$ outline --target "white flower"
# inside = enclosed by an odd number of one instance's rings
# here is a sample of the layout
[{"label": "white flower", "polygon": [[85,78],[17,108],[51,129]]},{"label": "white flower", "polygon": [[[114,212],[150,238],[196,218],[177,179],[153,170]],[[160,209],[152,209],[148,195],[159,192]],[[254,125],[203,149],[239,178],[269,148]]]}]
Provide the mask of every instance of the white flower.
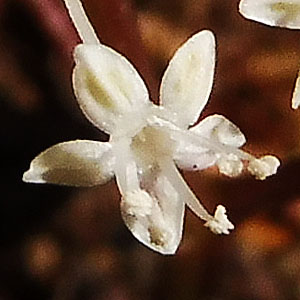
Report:
[{"label": "white flower", "polygon": [[[74,90],[83,113],[98,128],[110,134],[110,142],[102,142],[79,140],[61,143],[51,147],[37,156],[31,163],[30,168],[23,176],[23,181],[38,183],[52,183],[79,186],[91,186],[101,184],[115,176],[121,195],[121,213],[125,223],[137,239],[152,249],[163,254],[174,254],[182,237],[185,204],[216,234],[226,234],[235,227],[227,218],[224,206],[218,206],[214,216],[210,215],[200,203],[183,179],[175,164],[184,169],[201,170],[216,164],[221,172],[229,176],[235,176],[241,173],[243,168],[243,161],[260,163],[256,158],[238,148],[247,140],[237,127],[221,115],[209,116],[197,125],[190,128],[197,120],[201,111],[206,104],[212,87],[215,59],[215,36],[207,30],[197,33],[178,49],[163,76],[160,93],[160,106],[155,105],[150,101],[146,86],[134,67],[121,55],[112,49],[100,43],[86,17],[79,1],[69,0],[66,4],[83,41],[74,51],[74,55],[76,64],[73,75]],[[257,167],[250,170],[261,179],[276,172],[277,167],[271,170]]]},{"label": "white flower", "polygon": [[241,0],[239,5],[240,13],[246,18],[266,24],[266,25],[283,27],[293,29],[300,29],[300,0]]},{"label": "white flower", "polygon": [[[240,12],[245,18],[263,23],[267,25],[274,26],[282,27],[292,29],[300,29],[300,0],[241,0],[239,6]],[[300,104],[300,78],[298,73],[298,77],[296,81],[292,99],[292,108],[297,109]]]}]

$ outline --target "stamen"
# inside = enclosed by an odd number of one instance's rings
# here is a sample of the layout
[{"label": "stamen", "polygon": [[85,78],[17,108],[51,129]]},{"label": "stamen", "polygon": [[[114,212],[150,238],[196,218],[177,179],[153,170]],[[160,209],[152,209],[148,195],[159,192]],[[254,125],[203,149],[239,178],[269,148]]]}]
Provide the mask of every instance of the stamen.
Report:
[{"label": "stamen", "polygon": [[[183,130],[175,126],[175,125],[163,120],[163,119],[158,118],[154,120],[150,120],[149,125],[153,127],[158,127],[162,130],[169,132],[170,136],[175,140],[186,140],[187,144],[194,143],[196,146],[199,145],[204,148],[211,150],[216,153],[231,154],[235,155],[242,160],[250,161],[256,158],[250,154],[238,148],[228,145],[223,144],[207,138],[197,133],[196,134],[188,130]],[[170,124],[169,127],[166,123]]]},{"label": "stamen", "polygon": [[[195,146],[199,145],[201,147],[209,149],[217,154],[226,155],[228,156],[226,162],[230,163],[230,158],[235,156],[235,159],[227,166],[232,167],[232,170],[227,169],[223,170],[220,171],[226,175],[235,176],[241,173],[242,169],[241,168],[242,166],[239,160],[249,161],[249,165],[248,169],[252,175],[253,175],[258,179],[263,180],[267,177],[275,174],[280,164],[279,160],[275,156],[269,155],[263,157],[259,159],[252,155],[238,148],[215,141],[194,133],[188,130],[183,130],[174,126],[164,126],[160,127],[159,121],[151,122],[151,126],[155,127],[155,126],[159,127],[163,130],[168,131],[171,137],[175,140],[186,140],[187,145],[191,143],[195,143]],[[222,163],[220,167],[228,167]],[[236,161],[235,165],[232,164]],[[264,170],[260,169],[263,168]]]},{"label": "stamen", "polygon": [[141,190],[129,191],[122,198],[121,207],[123,211],[132,216],[139,217],[145,217],[150,215],[152,211],[153,205],[154,207],[153,199],[146,191],[139,189]]},{"label": "stamen", "polygon": [[122,195],[125,196],[128,192],[140,190],[140,186],[139,183],[137,166],[130,148],[131,139],[124,138],[116,141],[112,141],[113,147],[112,147],[114,155],[116,159],[114,170],[116,178],[117,184],[119,188]]},{"label": "stamen", "polygon": [[177,169],[174,163],[171,160],[165,159],[160,160],[160,165],[163,165],[164,170],[167,172],[168,179],[173,186],[176,187],[176,191],[178,192],[179,196],[198,217],[205,221],[206,221],[205,226],[210,228],[211,231],[216,234],[229,234],[229,230],[234,229],[234,225],[229,221],[226,215],[226,209],[222,205],[218,205],[215,212],[214,216],[211,216],[201,204],[186,183]]},{"label": "stamen", "polygon": [[68,10],[70,16],[74,24],[83,43],[89,44],[93,44],[95,45],[100,44],[100,42],[87,16],[80,0],[64,0],[66,6]]},{"label": "stamen", "polygon": [[221,153],[228,154],[228,155],[232,154],[236,155],[240,159],[249,161],[253,159],[255,159],[255,157],[248,153],[238,148],[231,146],[219,143],[216,142],[205,137],[198,135],[200,134],[195,134],[189,131],[187,131],[187,136],[196,142],[201,143],[201,146],[206,147],[211,150],[217,153]]},{"label": "stamen", "polygon": [[[172,131],[177,133],[177,134],[181,134],[181,138],[184,138],[184,135],[189,138],[190,138],[191,142],[198,142],[202,147],[206,147],[211,150],[215,151],[216,153],[228,155],[230,159],[230,156],[235,156],[241,160],[249,161],[248,171],[257,178],[255,179],[263,180],[270,176],[275,174],[281,162],[275,156],[269,155],[258,158],[242,150],[241,149],[215,142],[202,136],[194,134],[189,131],[181,132],[177,130],[175,131],[172,128]],[[235,176],[242,171],[238,159],[237,163],[229,176]],[[223,173],[227,175],[225,171]]]},{"label": "stamen", "polygon": [[176,167],[173,161],[166,158],[162,158],[159,163],[165,171],[167,175],[169,180],[173,187],[176,187],[176,191],[178,192],[179,196],[198,217],[207,222],[212,220],[213,218],[206,210],[201,204],[196,197],[184,180]]},{"label": "stamen", "polygon": [[220,205],[218,205],[215,212],[213,220],[206,222],[204,226],[209,227],[212,232],[216,234],[228,234],[230,233],[229,230],[233,230],[234,229],[234,225],[229,221],[226,214],[226,210],[224,206]]},{"label": "stamen", "polygon": [[241,173],[243,169],[243,164],[241,160],[235,155],[234,154],[224,155],[221,154],[221,157],[218,159],[217,164],[218,167],[220,172],[221,173],[227,176],[231,177],[235,177],[241,174]]},{"label": "stamen", "polygon": [[249,171],[256,179],[263,180],[267,177],[272,175],[276,173],[278,168],[280,164],[280,161],[275,157],[270,155],[266,155],[258,159],[252,160],[249,164],[248,169]]}]

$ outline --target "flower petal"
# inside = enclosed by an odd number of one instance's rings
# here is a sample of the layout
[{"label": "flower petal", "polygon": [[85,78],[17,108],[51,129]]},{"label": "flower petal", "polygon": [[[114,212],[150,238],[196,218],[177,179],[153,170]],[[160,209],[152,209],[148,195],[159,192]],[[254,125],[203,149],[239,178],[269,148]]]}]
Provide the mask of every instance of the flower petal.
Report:
[{"label": "flower petal", "polygon": [[109,133],[114,132],[120,121],[124,116],[130,118],[134,114],[136,119],[143,116],[144,111],[150,103],[147,89],[143,81],[138,73],[129,61],[123,56],[107,46],[101,45],[88,45],[82,44],[75,48],[74,55],[76,64],[73,75],[73,80],[74,90],[81,108],[88,119],[97,127]]},{"label": "flower petal", "polygon": [[267,25],[274,26],[284,27],[292,29],[300,29],[300,1],[298,0],[260,0],[242,0],[239,5],[240,12],[245,18],[249,19],[263,23]]},{"label": "flower petal", "polygon": [[195,123],[208,100],[212,88],[215,62],[215,39],[213,33],[205,29],[191,37],[184,45],[179,48],[171,60],[162,80],[160,95],[161,104],[172,112],[177,115],[177,125],[185,128]]},{"label": "flower petal", "polygon": [[142,183],[145,189],[130,191],[122,196],[121,207],[121,211],[123,219],[126,225],[137,239],[149,248],[162,254],[174,254],[179,246],[182,236],[184,213],[184,203],[180,198],[174,186],[172,186],[167,177],[163,171],[158,173],[152,170],[142,177]]},{"label": "flower petal", "polygon": [[112,169],[114,160],[111,154],[111,147],[109,143],[105,143],[93,141],[79,140],[56,144],[49,148],[37,156],[31,163],[30,168],[23,176],[23,181],[34,183],[50,183],[74,186],[91,186],[101,184],[110,179],[113,175]]},{"label": "flower petal", "polygon": [[[115,159],[116,157],[114,168],[116,179],[122,197],[121,206],[121,214],[126,225],[138,240],[150,248],[163,254],[174,254],[178,246],[181,239],[183,222],[184,206],[175,189],[168,180],[166,172],[159,166],[155,158],[161,152],[151,148],[151,142],[155,143],[151,138],[153,134],[159,137],[159,132],[149,130],[139,134],[141,135],[132,140],[125,137],[114,140],[113,136],[111,142]],[[158,140],[164,139],[162,134]],[[145,149],[146,145],[151,149]]]},{"label": "flower petal", "polygon": [[212,166],[216,163],[217,158],[215,154],[208,150],[204,152],[199,154],[195,148],[196,151],[193,151],[194,149],[188,149],[185,151],[177,153],[174,157],[176,164],[180,169],[191,171],[196,171],[203,170]]},{"label": "flower petal", "polygon": [[298,76],[296,80],[295,86],[292,99],[292,107],[293,109],[297,109],[300,105],[300,73],[299,71]]},{"label": "flower petal", "polygon": [[215,153],[209,149],[196,145],[193,142],[192,144],[188,138],[185,139],[183,138],[177,140],[177,146],[173,156],[177,166],[182,169],[187,170],[193,170],[193,171],[205,169],[215,164],[217,157]]},{"label": "flower petal", "polygon": [[210,139],[214,139],[223,144],[229,146],[240,147],[246,142],[246,138],[237,126],[223,116],[215,114],[207,117],[203,120],[197,125],[191,128],[190,131],[199,134],[199,135]]}]

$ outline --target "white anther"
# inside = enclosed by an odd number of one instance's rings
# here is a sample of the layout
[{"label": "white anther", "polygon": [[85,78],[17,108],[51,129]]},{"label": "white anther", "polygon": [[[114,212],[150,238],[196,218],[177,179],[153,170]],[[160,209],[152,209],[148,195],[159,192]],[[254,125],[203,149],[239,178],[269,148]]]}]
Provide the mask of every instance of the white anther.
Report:
[{"label": "white anther", "polygon": [[210,220],[205,223],[204,226],[209,227],[209,228],[213,233],[218,234],[228,234],[230,233],[229,230],[233,230],[234,229],[234,225],[229,221],[227,216],[225,207],[221,205],[218,205],[215,212],[213,219]]},{"label": "white anther", "polygon": [[266,179],[266,177],[273,175],[277,172],[278,167],[280,166],[280,162],[279,159],[274,156],[270,155],[266,155],[258,159],[255,159],[249,162],[248,169],[251,174],[255,176],[256,179],[262,180]]},{"label": "white anther", "polygon": [[131,191],[126,193],[122,198],[121,207],[123,212],[130,215],[142,217],[149,215],[150,215],[153,207],[154,206],[153,199],[146,191],[142,190],[134,190],[136,191]]},{"label": "white anther", "polygon": [[240,175],[243,169],[243,164],[239,157],[234,154],[231,154],[227,155],[221,155],[220,159],[217,161],[217,165],[219,169],[220,173],[230,177],[234,177]]}]

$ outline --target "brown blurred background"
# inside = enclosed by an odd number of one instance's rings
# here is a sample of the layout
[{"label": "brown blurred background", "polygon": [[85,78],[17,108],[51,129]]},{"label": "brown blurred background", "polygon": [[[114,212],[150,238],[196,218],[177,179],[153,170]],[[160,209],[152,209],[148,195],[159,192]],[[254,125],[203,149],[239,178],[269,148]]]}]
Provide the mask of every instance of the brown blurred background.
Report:
[{"label": "brown blurred background", "polygon": [[256,155],[271,153],[280,156],[282,165],[277,175],[260,183],[247,174],[235,179],[229,179],[219,174],[213,169],[197,173],[185,173],[185,178],[200,199],[212,213],[217,203],[223,203],[228,209],[228,214],[237,227],[229,236],[216,236],[210,233],[191,212],[187,212],[183,240],[176,256],[163,257],[144,247],[133,238],[122,222],[119,211],[119,194],[114,182],[94,188],[70,188],[46,185],[24,184],[21,180],[22,174],[29,166],[31,159],[41,151],[58,142],[80,138],[84,139],[107,140],[106,136],[94,128],[81,114],[71,89],[72,49],[79,41],[61,0],[0,0],[0,131],[1,137],[0,264],[0,300],[38,299],[71,300],[79,299],[144,300],[164,299],[169,300],[272,300],[300,299],[300,186],[298,176],[300,172],[300,111],[291,111],[290,102],[294,83],[300,64],[300,32],[269,27],[243,19],[237,12],[238,0],[84,0],[84,4],[102,41],[128,57],[146,80],[153,100],[157,102],[159,82],[168,61],[178,46],[194,33],[203,29],[213,29],[217,39],[217,63],[213,92],[201,118],[213,113],[223,114],[239,126],[248,139],[246,149]]}]

